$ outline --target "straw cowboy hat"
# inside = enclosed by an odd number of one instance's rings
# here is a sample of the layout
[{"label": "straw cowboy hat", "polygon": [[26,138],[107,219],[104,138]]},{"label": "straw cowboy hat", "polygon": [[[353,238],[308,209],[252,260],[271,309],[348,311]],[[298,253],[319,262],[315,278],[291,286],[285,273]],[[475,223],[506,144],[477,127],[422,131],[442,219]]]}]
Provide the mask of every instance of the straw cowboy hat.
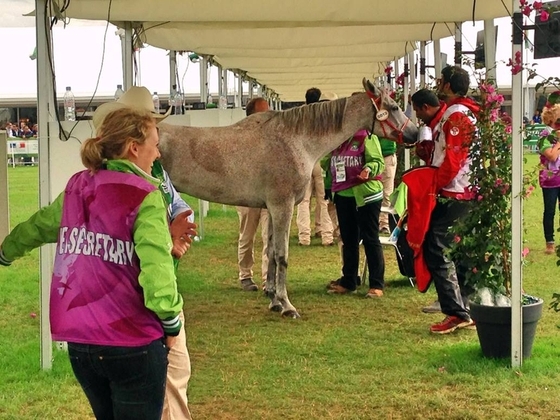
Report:
[{"label": "straw cowboy hat", "polygon": [[319,102],[326,101],[330,101],[338,99],[338,97],[335,93],[327,92],[323,92],[320,97]]},{"label": "straw cowboy hat", "polygon": [[95,111],[92,118],[93,124],[95,128],[99,128],[108,114],[119,109],[126,108],[131,108],[150,112],[156,120],[161,121],[171,113],[171,106],[164,115],[156,112],[153,103],[152,96],[149,90],[145,87],[132,86],[116,101],[105,103],[99,106]]}]

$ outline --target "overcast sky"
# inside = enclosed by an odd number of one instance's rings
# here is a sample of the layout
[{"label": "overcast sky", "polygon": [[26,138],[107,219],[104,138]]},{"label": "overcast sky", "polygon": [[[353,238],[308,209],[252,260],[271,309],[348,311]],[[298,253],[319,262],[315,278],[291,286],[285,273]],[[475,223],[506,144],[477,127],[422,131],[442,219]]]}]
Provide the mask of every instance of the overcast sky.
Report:
[{"label": "overcast sky", "polygon": [[[61,95],[66,86],[71,86],[76,95],[91,95],[95,89],[99,79],[98,95],[111,95],[122,79],[120,39],[115,33],[115,28],[110,24],[105,36],[105,24],[101,22],[72,20],[65,30],[60,23],[53,31],[57,84],[57,90]],[[0,0],[0,47],[3,54],[3,70],[0,79],[0,97],[34,97],[36,93],[36,62],[28,59],[35,46],[35,17],[22,16],[34,10],[35,0]],[[141,55],[140,83],[153,90],[167,93],[169,89],[169,68],[167,51],[150,47],[142,49]],[[497,52],[498,68],[498,85],[507,85],[511,84],[511,72],[502,62],[506,62],[511,55],[511,31],[509,17],[496,20],[499,27]],[[198,66],[189,64],[186,58],[178,57],[179,73],[186,91],[192,93],[199,92],[199,77]],[[546,77],[557,76],[560,65],[560,58],[536,60],[538,73]],[[464,42],[463,49],[473,51],[477,31],[483,29],[480,21],[474,27],[471,22],[463,24]],[[453,38],[447,38],[441,41],[441,50],[448,54],[448,62],[452,62],[454,43]],[[211,91],[217,91],[217,76],[211,75],[210,86]],[[428,62],[433,62],[433,58],[428,54]],[[103,68],[100,76],[101,64],[103,60]]]}]

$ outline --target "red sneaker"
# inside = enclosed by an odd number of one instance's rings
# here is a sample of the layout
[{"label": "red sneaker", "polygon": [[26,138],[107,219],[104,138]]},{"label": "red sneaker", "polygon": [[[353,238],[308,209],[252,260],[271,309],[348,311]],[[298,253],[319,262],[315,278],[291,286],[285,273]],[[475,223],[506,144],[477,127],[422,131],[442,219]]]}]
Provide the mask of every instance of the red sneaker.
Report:
[{"label": "red sneaker", "polygon": [[434,324],[430,327],[430,332],[438,334],[447,334],[452,332],[459,328],[465,328],[472,327],[475,323],[470,319],[466,320],[456,316],[446,316],[446,318],[441,322]]}]

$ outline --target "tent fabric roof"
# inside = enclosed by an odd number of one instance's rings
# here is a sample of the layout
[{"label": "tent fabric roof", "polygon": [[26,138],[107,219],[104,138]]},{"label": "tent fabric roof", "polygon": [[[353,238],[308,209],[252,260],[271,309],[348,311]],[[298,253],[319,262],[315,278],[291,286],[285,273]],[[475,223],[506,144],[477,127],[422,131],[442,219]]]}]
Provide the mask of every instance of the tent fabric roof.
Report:
[{"label": "tent fabric roof", "polygon": [[[306,89],[312,86],[344,96],[361,89],[361,77],[373,78],[382,74],[387,62],[403,56],[408,52],[417,48],[416,41],[429,41],[453,35],[455,22],[491,19],[512,14],[501,0],[434,0],[427,1],[395,0],[349,0],[342,2],[319,0],[219,0],[215,1],[191,0],[70,0],[67,9],[63,11],[68,17],[93,20],[108,20],[122,27],[124,22],[132,22],[144,43],[165,49],[181,51],[194,51],[201,55],[211,56],[213,61],[225,68],[242,70],[250,77],[279,94],[282,100],[291,101],[302,100]],[[55,0],[61,7],[65,0]]]}]

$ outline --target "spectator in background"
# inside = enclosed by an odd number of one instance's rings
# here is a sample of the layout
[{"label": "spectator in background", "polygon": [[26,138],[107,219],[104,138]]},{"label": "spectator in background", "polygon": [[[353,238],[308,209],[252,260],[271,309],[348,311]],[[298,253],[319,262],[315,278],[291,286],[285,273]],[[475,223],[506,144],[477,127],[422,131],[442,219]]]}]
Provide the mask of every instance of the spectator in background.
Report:
[{"label": "spectator in background", "polygon": [[[382,206],[387,207],[391,206],[390,197],[394,189],[394,182],[397,166],[397,159],[396,155],[397,145],[395,141],[383,138],[379,138],[381,149],[385,164],[385,168],[382,174],[383,196]],[[391,232],[389,224],[389,218],[388,213],[382,211],[380,214],[379,223],[379,232],[385,234],[390,234]]]},{"label": "spectator in background", "polygon": [[305,95],[306,103],[307,104],[315,103],[320,101],[321,95],[321,90],[313,87],[307,90]]},{"label": "spectator in background", "polygon": [[[298,244],[304,246],[309,246],[311,243],[311,219],[310,212],[312,195],[315,197],[315,235],[321,237],[322,246],[330,246],[334,244],[333,235],[333,228],[328,211],[328,203],[324,196],[325,191],[323,174],[319,161],[314,166],[312,171],[311,180],[307,188],[304,196],[302,200],[297,206],[297,216],[296,220],[298,229]],[[337,99],[336,95],[332,94],[321,94],[320,90],[316,88],[310,88],[306,93],[306,104],[327,100]]]},{"label": "spectator in background", "polygon": [[28,125],[23,125],[22,129],[20,131],[20,137],[25,138],[30,138],[34,135],[32,131],[29,127]]},{"label": "spectator in background", "polygon": [[533,125],[534,124],[542,124],[541,111],[542,110],[538,109],[537,110],[536,109],[532,118]]},{"label": "spectator in background", "polygon": [[13,138],[17,136],[17,131],[12,123],[8,122],[5,129],[8,138]]},{"label": "spectator in background", "polygon": [[[258,287],[253,280],[254,250],[254,243],[259,223],[261,224],[261,233],[263,244],[261,267],[261,277],[264,282],[266,280],[268,265],[268,212],[266,208],[254,208],[238,206],[236,207],[239,218],[238,258],[239,276],[241,287],[244,291],[257,291]],[[263,97],[258,97],[251,100],[246,107],[246,111],[247,117],[258,112],[265,112],[269,110],[268,102]]]},{"label": "spectator in background", "polygon": [[543,122],[554,130],[555,138],[551,141],[548,137],[544,137],[539,140],[538,144],[540,155],[540,162],[542,168],[539,173],[539,184],[542,189],[544,209],[543,214],[543,227],[546,244],[545,254],[555,254],[554,222],[556,206],[560,199],[560,103],[552,104],[548,103],[543,110],[542,117]]}]

